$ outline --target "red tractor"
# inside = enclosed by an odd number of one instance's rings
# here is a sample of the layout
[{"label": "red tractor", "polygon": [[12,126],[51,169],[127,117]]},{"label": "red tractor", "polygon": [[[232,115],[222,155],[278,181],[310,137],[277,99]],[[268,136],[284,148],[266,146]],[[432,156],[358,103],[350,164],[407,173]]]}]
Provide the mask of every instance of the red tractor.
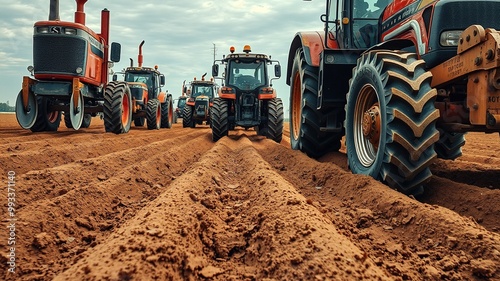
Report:
[{"label": "red tractor", "polygon": [[[132,98],[129,108],[132,110],[132,118],[136,127],[143,127],[146,120],[147,124],[147,129],[171,128],[174,118],[173,101],[171,95],[163,92],[161,88],[165,85],[165,76],[158,71],[158,65],[154,68],[141,66],[143,62],[142,47],[146,41],[142,41],[139,46],[138,62],[138,66],[134,67],[132,58],[130,67],[126,68],[124,74],[124,79],[127,84],[125,91],[129,93]],[[112,119],[111,104],[105,107],[104,123],[107,131],[115,132],[120,130],[120,123]],[[113,81],[117,81],[117,72],[113,76]]]},{"label": "red tractor", "polygon": [[292,148],[301,150],[312,157],[318,157],[330,151],[339,149],[344,134],[349,167],[353,173],[369,175],[406,194],[419,194],[431,176],[430,166],[434,158],[455,159],[461,155],[461,148],[465,143],[465,133],[471,131],[490,133],[500,132],[500,71],[500,33],[493,29],[500,27],[497,15],[500,10],[500,1],[474,0],[419,1],[415,0],[395,0],[389,3],[385,0],[339,0],[333,6],[331,0],[326,0],[326,14],[320,17],[325,25],[322,32],[298,32],[290,45],[287,74],[287,82],[290,86],[290,138]]},{"label": "red tractor", "polygon": [[27,68],[34,77],[24,76],[22,88],[16,100],[16,117],[21,127],[35,132],[46,131],[57,131],[61,120],[61,113],[64,112],[66,126],[77,130],[81,127],[88,127],[90,123],[90,118],[99,114],[103,111],[104,98],[107,92],[112,93],[117,90],[108,88],[108,75],[111,62],[118,62],[120,58],[120,45],[116,43],[111,43],[111,52],[110,57],[108,61],[109,21],[109,11],[105,8],[101,14],[101,34],[96,33],[85,25],[85,19],[84,6],[87,0],[76,0],[77,8],[75,15],[75,22],[67,22],[59,20],[59,1],[51,0],[49,20],[36,22],[34,26],[33,47],[33,65]]}]

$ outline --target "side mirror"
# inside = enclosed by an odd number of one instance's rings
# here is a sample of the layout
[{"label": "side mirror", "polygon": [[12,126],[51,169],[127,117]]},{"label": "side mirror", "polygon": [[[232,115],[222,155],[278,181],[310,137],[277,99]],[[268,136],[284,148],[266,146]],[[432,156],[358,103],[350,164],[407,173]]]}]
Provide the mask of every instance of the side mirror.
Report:
[{"label": "side mirror", "polygon": [[121,49],[121,45],[118,43],[114,42],[111,44],[111,48],[110,61],[115,62],[119,62],[120,60]]},{"label": "side mirror", "polygon": [[160,86],[164,86],[165,84],[165,77],[162,73],[160,76]]},{"label": "side mirror", "polygon": [[214,64],[212,67],[212,75],[213,77],[217,77],[219,72],[219,66],[218,64]]},{"label": "side mirror", "polygon": [[117,74],[113,74],[112,79],[112,81],[117,81]]},{"label": "side mirror", "polygon": [[274,69],[275,75],[274,73],[275,77],[280,78],[281,76],[281,67],[278,63],[277,65],[275,65]]}]

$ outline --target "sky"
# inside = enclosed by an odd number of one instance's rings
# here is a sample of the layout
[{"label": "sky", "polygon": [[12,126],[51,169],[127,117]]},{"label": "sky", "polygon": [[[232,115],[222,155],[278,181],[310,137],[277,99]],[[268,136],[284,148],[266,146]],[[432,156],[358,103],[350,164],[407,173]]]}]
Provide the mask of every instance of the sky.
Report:
[{"label": "sky", "polygon": [[[222,59],[222,55],[227,55],[231,46],[235,47],[237,52],[241,52],[245,44],[250,45],[253,53],[264,53],[279,61],[282,68],[282,77],[272,83],[279,96],[283,100],[285,108],[285,116],[288,116],[289,94],[289,87],[286,83],[286,72],[289,47],[295,34],[300,31],[322,30],[323,24],[319,18],[325,9],[325,1],[319,0],[310,1],[294,0],[221,0],[217,1],[199,0],[157,0],[135,1],[131,0],[99,1],[88,0],[85,6],[86,25],[96,32],[100,32],[101,9],[107,8],[110,12],[110,42],[117,42],[121,44],[121,59],[112,69],[117,72],[130,65],[130,57],[137,64],[138,47],[141,41],[146,40],[143,49],[143,67],[157,65],[166,78],[166,84],[163,88],[175,98],[180,95],[183,81],[191,81],[195,76],[198,80],[204,72],[210,77],[215,52],[215,59]],[[32,65],[32,48],[33,24],[37,21],[48,20],[50,0],[0,0],[0,98],[0,102],[8,102],[13,105],[22,85],[22,77],[28,75],[27,66]],[[77,3],[73,0],[60,0],[60,20],[73,22]]]}]

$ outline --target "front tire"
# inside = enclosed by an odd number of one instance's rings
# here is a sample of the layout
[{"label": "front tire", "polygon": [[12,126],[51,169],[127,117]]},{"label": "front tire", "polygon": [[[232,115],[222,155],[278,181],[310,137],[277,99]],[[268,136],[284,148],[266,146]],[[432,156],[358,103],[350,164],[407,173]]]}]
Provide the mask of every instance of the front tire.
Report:
[{"label": "front tire", "polygon": [[162,116],[161,113],[161,105],[158,99],[152,99],[148,101],[146,111],[147,126],[149,130],[158,129],[160,129],[161,125]]},{"label": "front tire", "polygon": [[104,123],[106,132],[112,132],[116,134],[127,133],[130,129],[132,121],[132,111],[131,106],[132,102],[131,97],[130,90],[126,83],[121,81],[112,81],[107,84],[104,96]]},{"label": "front tire", "polygon": [[212,139],[215,143],[216,142],[223,137],[228,135],[229,126],[228,123],[228,102],[220,98],[215,98],[213,102],[213,106],[211,108],[210,119],[211,117]]},{"label": "front tire", "polygon": [[145,117],[138,117],[134,119],[134,126],[139,127],[143,127],[145,123]]},{"label": "front tire", "polygon": [[195,123],[193,119],[193,107],[188,105],[186,105],[183,110],[183,127],[189,127],[193,128],[195,127]]},{"label": "front tire", "polygon": [[342,137],[342,133],[328,132],[320,130],[322,123],[326,123],[325,117],[321,112],[317,110],[318,88],[318,80],[319,68],[307,64],[303,51],[300,47],[296,52],[292,68],[290,94],[290,141],[292,149],[299,149],[311,157],[317,158],[329,152],[338,150],[341,146],[340,142]]},{"label": "front tire", "polygon": [[172,123],[174,123],[174,115],[172,97],[168,96],[165,103],[161,104],[161,128],[170,128],[172,127]]},{"label": "front tire", "polygon": [[278,143],[280,143],[282,139],[283,129],[283,122],[284,118],[283,105],[281,98],[275,98],[268,101],[267,104],[267,121],[256,128],[258,128],[257,134],[260,135],[266,136],[266,138],[271,139]]},{"label": "front tire", "polygon": [[440,139],[435,124],[440,112],[433,106],[438,92],[430,86],[432,75],[425,70],[425,61],[417,59],[415,54],[401,52],[385,51],[380,51],[365,52],[358,60],[358,64],[353,70],[353,76],[350,82],[350,90],[347,96],[345,129],[346,127],[346,147],[349,166],[352,172],[356,174],[364,174],[386,183],[390,186],[406,194],[418,194],[422,192],[423,184],[430,179],[431,174],[429,167],[436,154],[434,150],[434,144]]},{"label": "front tire", "polygon": [[60,111],[51,111],[50,107],[52,103],[51,99],[46,97],[37,97],[38,108],[36,120],[34,124],[30,129],[32,132],[53,131],[57,131],[60,124],[61,119],[61,115],[62,115]]}]

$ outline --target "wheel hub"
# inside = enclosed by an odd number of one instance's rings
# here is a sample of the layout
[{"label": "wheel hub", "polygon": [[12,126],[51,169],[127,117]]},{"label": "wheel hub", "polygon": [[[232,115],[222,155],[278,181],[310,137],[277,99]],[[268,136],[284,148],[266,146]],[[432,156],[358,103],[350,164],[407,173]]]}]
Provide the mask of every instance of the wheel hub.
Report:
[{"label": "wheel hub", "polygon": [[376,148],[378,148],[380,137],[380,109],[377,103],[368,110],[364,112],[363,117],[363,122],[362,126],[363,132],[364,137],[369,140],[370,143]]}]

